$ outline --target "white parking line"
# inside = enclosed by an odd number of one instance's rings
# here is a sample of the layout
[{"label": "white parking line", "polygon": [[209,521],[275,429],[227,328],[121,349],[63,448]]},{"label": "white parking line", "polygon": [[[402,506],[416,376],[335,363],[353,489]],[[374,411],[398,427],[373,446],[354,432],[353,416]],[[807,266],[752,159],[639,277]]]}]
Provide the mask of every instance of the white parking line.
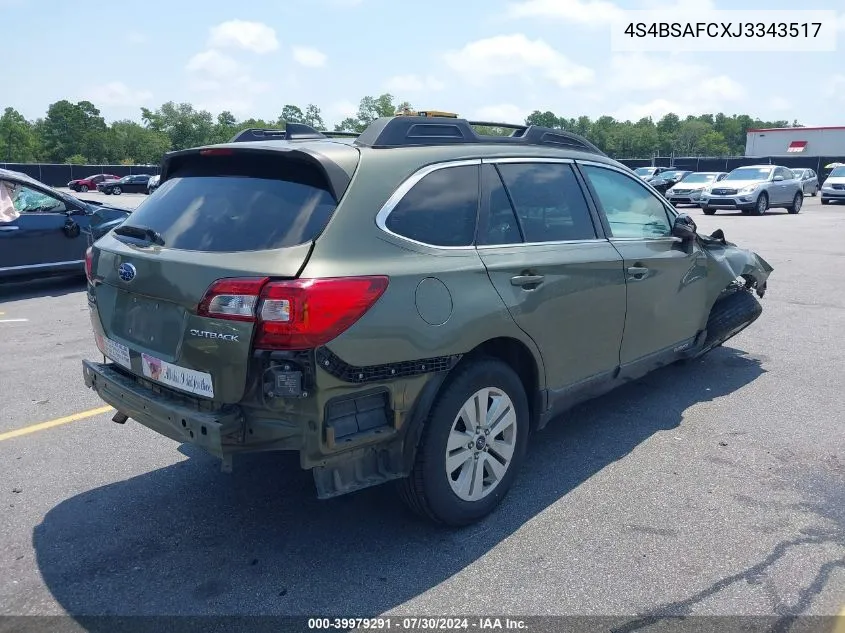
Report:
[{"label": "white parking line", "polygon": [[18,319],[0,319],[0,323],[11,323],[24,322],[28,322],[28,319],[22,318]]}]

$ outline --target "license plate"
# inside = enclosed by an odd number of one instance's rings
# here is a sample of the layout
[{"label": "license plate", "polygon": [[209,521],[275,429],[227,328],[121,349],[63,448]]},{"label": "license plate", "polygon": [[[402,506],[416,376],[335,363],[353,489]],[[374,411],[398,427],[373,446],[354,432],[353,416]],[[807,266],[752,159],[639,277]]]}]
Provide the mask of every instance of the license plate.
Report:
[{"label": "license plate", "polygon": [[97,338],[98,347],[103,354],[105,356],[114,362],[131,370],[131,361],[128,347],[122,344],[103,336],[98,335]]},{"label": "license plate", "polygon": [[142,369],[144,376],[161,383],[183,391],[210,398],[214,397],[212,378],[210,374],[189,369],[178,366],[149,355],[142,353]]}]

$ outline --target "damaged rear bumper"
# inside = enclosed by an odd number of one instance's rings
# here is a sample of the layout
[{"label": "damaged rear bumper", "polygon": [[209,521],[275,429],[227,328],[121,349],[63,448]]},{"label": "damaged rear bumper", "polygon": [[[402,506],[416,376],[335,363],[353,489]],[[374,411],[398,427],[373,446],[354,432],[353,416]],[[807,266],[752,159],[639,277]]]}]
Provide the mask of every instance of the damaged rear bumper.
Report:
[{"label": "damaged rear bumper", "polygon": [[83,360],[83,375],[86,386],[94,390],[104,402],[112,406],[120,413],[161,434],[178,442],[194,444],[219,457],[227,464],[232,452],[243,443],[245,425],[240,410],[234,407],[225,411],[200,411],[186,403],[181,403],[162,393],[157,393],[138,384],[137,380],[116,369],[112,363],[99,363]]}]

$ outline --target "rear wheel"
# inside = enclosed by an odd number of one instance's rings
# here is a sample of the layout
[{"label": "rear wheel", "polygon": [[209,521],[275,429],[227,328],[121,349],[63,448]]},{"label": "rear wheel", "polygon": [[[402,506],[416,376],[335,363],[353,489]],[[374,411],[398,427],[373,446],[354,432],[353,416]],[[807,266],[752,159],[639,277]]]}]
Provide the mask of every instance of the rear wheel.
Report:
[{"label": "rear wheel", "polygon": [[88,192],[89,188],[87,185],[81,185],[81,188],[80,186],[79,191],[83,193]]},{"label": "rear wheel", "polygon": [[411,474],[399,484],[400,496],[414,512],[437,523],[460,526],[476,522],[492,512],[505,496],[512,484],[525,453],[529,430],[529,409],[527,396],[519,377],[507,364],[495,359],[481,359],[465,366],[452,378],[438,398],[426,423]]},{"label": "rear wheel", "polygon": [[764,192],[759,195],[759,196],[755,204],[754,209],[754,215],[762,215],[766,213],[768,209],[769,202],[768,195]]},{"label": "rear wheel", "polygon": [[816,197],[818,195],[819,191],[819,189],[817,185],[813,190],[811,194],[812,197]]},{"label": "rear wheel", "polygon": [[797,192],[795,196],[791,205],[787,209],[789,214],[795,214],[799,213],[802,207],[803,203],[803,196],[801,192]]},{"label": "rear wheel", "polygon": [[121,187],[117,186],[115,186],[112,191],[115,195],[121,195],[122,191]]}]

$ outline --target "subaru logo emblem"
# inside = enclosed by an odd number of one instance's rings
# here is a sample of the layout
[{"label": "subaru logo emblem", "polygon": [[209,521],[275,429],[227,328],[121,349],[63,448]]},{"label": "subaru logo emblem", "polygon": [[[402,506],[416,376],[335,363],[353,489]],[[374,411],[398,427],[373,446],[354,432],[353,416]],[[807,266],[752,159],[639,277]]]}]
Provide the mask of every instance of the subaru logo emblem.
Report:
[{"label": "subaru logo emblem", "polygon": [[125,282],[131,282],[136,276],[136,268],[130,263],[122,263],[118,269],[118,274],[121,280]]}]

